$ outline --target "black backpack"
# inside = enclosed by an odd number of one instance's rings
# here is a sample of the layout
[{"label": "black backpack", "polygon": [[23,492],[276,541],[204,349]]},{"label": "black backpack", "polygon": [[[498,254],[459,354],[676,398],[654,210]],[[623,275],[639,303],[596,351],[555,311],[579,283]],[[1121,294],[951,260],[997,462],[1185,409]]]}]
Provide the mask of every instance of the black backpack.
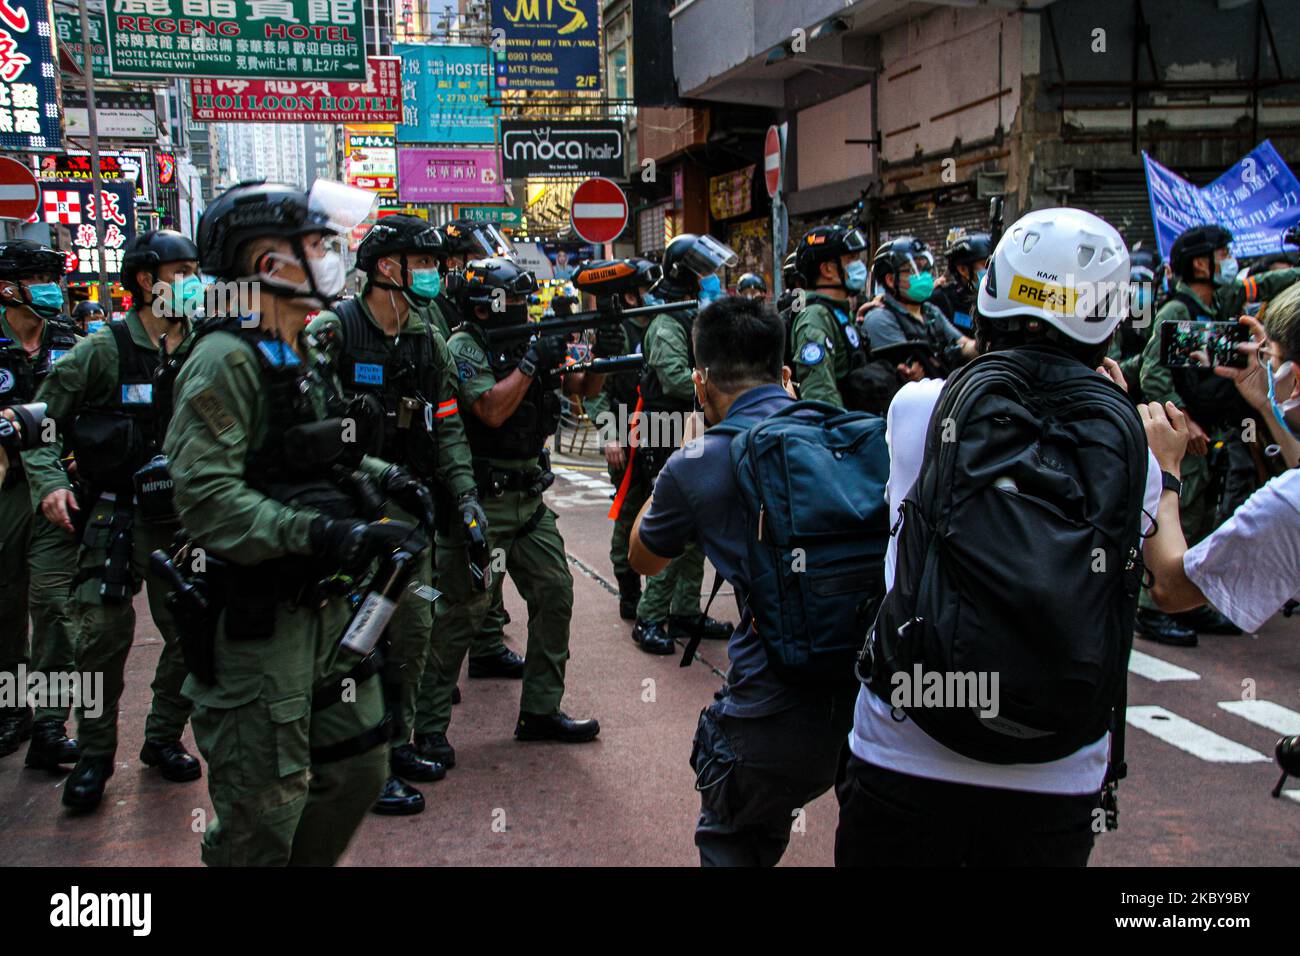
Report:
[{"label": "black backpack", "polygon": [[[1146,437],[1135,408],[1115,384],[1072,358],[1046,349],[1024,348],[982,355],[948,380],[930,421],[921,473],[900,509],[895,578],[863,650],[858,672],[880,698],[905,712],[929,736],[962,755],[992,764],[1039,763],[1059,759],[1098,739],[1116,719],[1111,778],[1122,776],[1123,707],[1137,598],[1141,584],[1140,525],[1148,464]],[[971,700],[972,677],[997,675],[996,714]],[[921,692],[936,671],[947,690],[937,706]]]}]

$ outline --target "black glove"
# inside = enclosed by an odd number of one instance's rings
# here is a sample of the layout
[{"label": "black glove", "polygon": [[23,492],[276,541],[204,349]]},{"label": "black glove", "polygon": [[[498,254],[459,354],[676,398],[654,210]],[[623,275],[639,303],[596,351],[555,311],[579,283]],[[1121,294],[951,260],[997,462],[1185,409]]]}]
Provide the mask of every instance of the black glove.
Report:
[{"label": "black glove", "polygon": [[[563,364],[567,353],[567,346],[563,337],[557,335],[539,338],[532,341],[519,365],[526,373],[532,375],[542,374],[558,368]],[[529,373],[528,366],[532,367],[535,371]]]},{"label": "black glove", "polygon": [[409,550],[420,551],[427,547],[427,542],[414,525],[406,522],[384,520],[368,523],[346,519],[332,519],[317,515],[313,520],[310,530],[310,544],[315,554],[335,559],[343,572],[354,573],[364,570],[375,558],[405,545]]},{"label": "black glove", "polygon": [[434,508],[432,495],[426,486],[403,468],[393,465],[382,474],[380,484],[385,496],[415,518],[427,532],[432,530],[434,521]]},{"label": "black glove", "polygon": [[592,347],[592,355],[596,358],[608,358],[623,355],[626,343],[622,328],[615,326],[606,326],[597,329]]},{"label": "black glove", "polygon": [[487,521],[486,516],[474,492],[468,492],[460,497],[458,504],[461,511],[463,526],[465,530],[468,562],[471,579],[478,590],[487,592],[492,586],[491,554],[487,538]]}]

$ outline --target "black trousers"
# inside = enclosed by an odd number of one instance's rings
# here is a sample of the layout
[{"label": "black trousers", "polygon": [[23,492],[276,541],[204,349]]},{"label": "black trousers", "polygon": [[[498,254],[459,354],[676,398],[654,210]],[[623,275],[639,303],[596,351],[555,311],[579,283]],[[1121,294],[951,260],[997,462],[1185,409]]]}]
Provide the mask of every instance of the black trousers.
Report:
[{"label": "black trousers", "polygon": [[1093,845],[1094,826],[1103,825],[1099,794],[1073,795],[1042,794],[973,786],[915,777],[868,764],[852,756],[845,745],[835,787],[841,808],[835,846],[836,866],[1086,866]]},{"label": "black trousers", "polygon": [[691,759],[702,804],[695,835],[702,866],[774,866],[785,852],[798,811],[831,788],[835,780],[838,754],[851,726],[855,686],[822,693],[795,707],[765,717],[739,718],[722,715],[716,702],[701,713]]}]

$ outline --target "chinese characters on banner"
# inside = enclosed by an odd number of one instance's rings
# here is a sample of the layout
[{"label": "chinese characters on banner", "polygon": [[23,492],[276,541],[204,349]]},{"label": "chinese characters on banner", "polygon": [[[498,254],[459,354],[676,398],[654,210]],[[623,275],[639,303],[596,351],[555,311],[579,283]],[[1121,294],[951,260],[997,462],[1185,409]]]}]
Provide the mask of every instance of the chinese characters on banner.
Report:
[{"label": "chinese characters on banner", "polygon": [[354,80],[365,81],[366,71],[361,0],[107,0],[106,19],[111,70],[114,75],[240,77]]},{"label": "chinese characters on banner", "polygon": [[405,202],[460,202],[501,203],[505,197],[497,166],[497,151],[493,149],[470,148],[462,149],[438,149],[404,148],[398,151],[399,179],[399,198]]},{"label": "chinese characters on banner", "polygon": [[365,82],[302,80],[195,79],[191,85],[192,116],[195,121],[206,122],[242,121],[291,123],[396,122],[402,119],[402,91],[401,60],[397,57],[367,57],[368,77]]},{"label": "chinese characters on banner", "polygon": [[0,0],[0,150],[58,150],[62,143],[60,126],[58,74],[50,0]]},{"label": "chinese characters on banner", "polygon": [[[55,12],[54,19],[58,46],[65,48],[78,67],[84,70],[83,43],[79,14],[75,11],[60,10]],[[104,39],[104,25],[97,13],[93,12],[87,17],[91,36],[93,68],[95,77],[110,77],[107,49]]]},{"label": "chinese characters on banner", "polygon": [[[97,219],[94,192],[90,183],[64,183],[42,183],[41,215],[53,234],[66,236],[68,241],[58,243],[62,248],[70,245],[75,264],[71,263],[70,281],[98,282],[99,250],[95,224]],[[104,203],[104,249],[106,278],[112,282],[119,282],[124,249],[135,236],[134,188],[130,183],[101,183],[101,192]]]},{"label": "chinese characters on banner", "polygon": [[725,219],[748,213],[752,207],[752,187],[755,165],[751,165],[739,170],[710,178],[709,183],[709,198],[711,215],[716,219]]},{"label": "chinese characters on banner", "polygon": [[403,143],[494,143],[497,110],[488,106],[486,101],[491,93],[491,70],[488,47],[396,44],[393,49],[402,59],[403,80],[402,117],[397,129],[397,140]]},{"label": "chinese characters on banner", "polygon": [[498,87],[502,89],[549,90],[595,90],[600,88],[599,0],[556,0],[552,3],[533,0],[492,0],[491,21],[493,30],[504,30],[505,52],[497,54],[495,70]]},{"label": "chinese characters on banner", "polygon": [[1300,182],[1267,139],[1206,187],[1197,187],[1143,153],[1152,216],[1162,256],[1167,259],[1173,242],[1182,231],[1200,224],[1218,223],[1233,234],[1232,252],[1237,257],[1251,257],[1280,251],[1281,237],[1287,228],[1300,222]]},{"label": "chinese characters on banner", "polygon": [[396,196],[396,143],[393,124],[362,124],[344,126],[344,183],[389,197]]}]

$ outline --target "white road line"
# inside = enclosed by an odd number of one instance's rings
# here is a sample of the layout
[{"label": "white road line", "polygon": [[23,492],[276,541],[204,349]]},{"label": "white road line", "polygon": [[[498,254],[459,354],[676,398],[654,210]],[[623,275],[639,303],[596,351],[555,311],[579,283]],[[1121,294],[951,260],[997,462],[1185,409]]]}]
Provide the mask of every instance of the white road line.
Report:
[{"label": "white road line", "polygon": [[1128,723],[1182,750],[1208,762],[1221,763],[1269,762],[1269,758],[1254,750],[1220,735],[1161,707],[1152,705],[1130,706],[1127,710]]},{"label": "white road line", "polygon": [[1283,735],[1300,734],[1300,714],[1268,700],[1234,700],[1217,703],[1219,707],[1228,712]]},{"label": "white road line", "polygon": [[1129,672],[1153,681],[1200,680],[1200,675],[1195,672],[1134,649],[1130,653]]},{"label": "white road line", "polygon": [[1296,789],[1282,790],[1282,796],[1290,799],[1300,804],[1300,790]]}]

